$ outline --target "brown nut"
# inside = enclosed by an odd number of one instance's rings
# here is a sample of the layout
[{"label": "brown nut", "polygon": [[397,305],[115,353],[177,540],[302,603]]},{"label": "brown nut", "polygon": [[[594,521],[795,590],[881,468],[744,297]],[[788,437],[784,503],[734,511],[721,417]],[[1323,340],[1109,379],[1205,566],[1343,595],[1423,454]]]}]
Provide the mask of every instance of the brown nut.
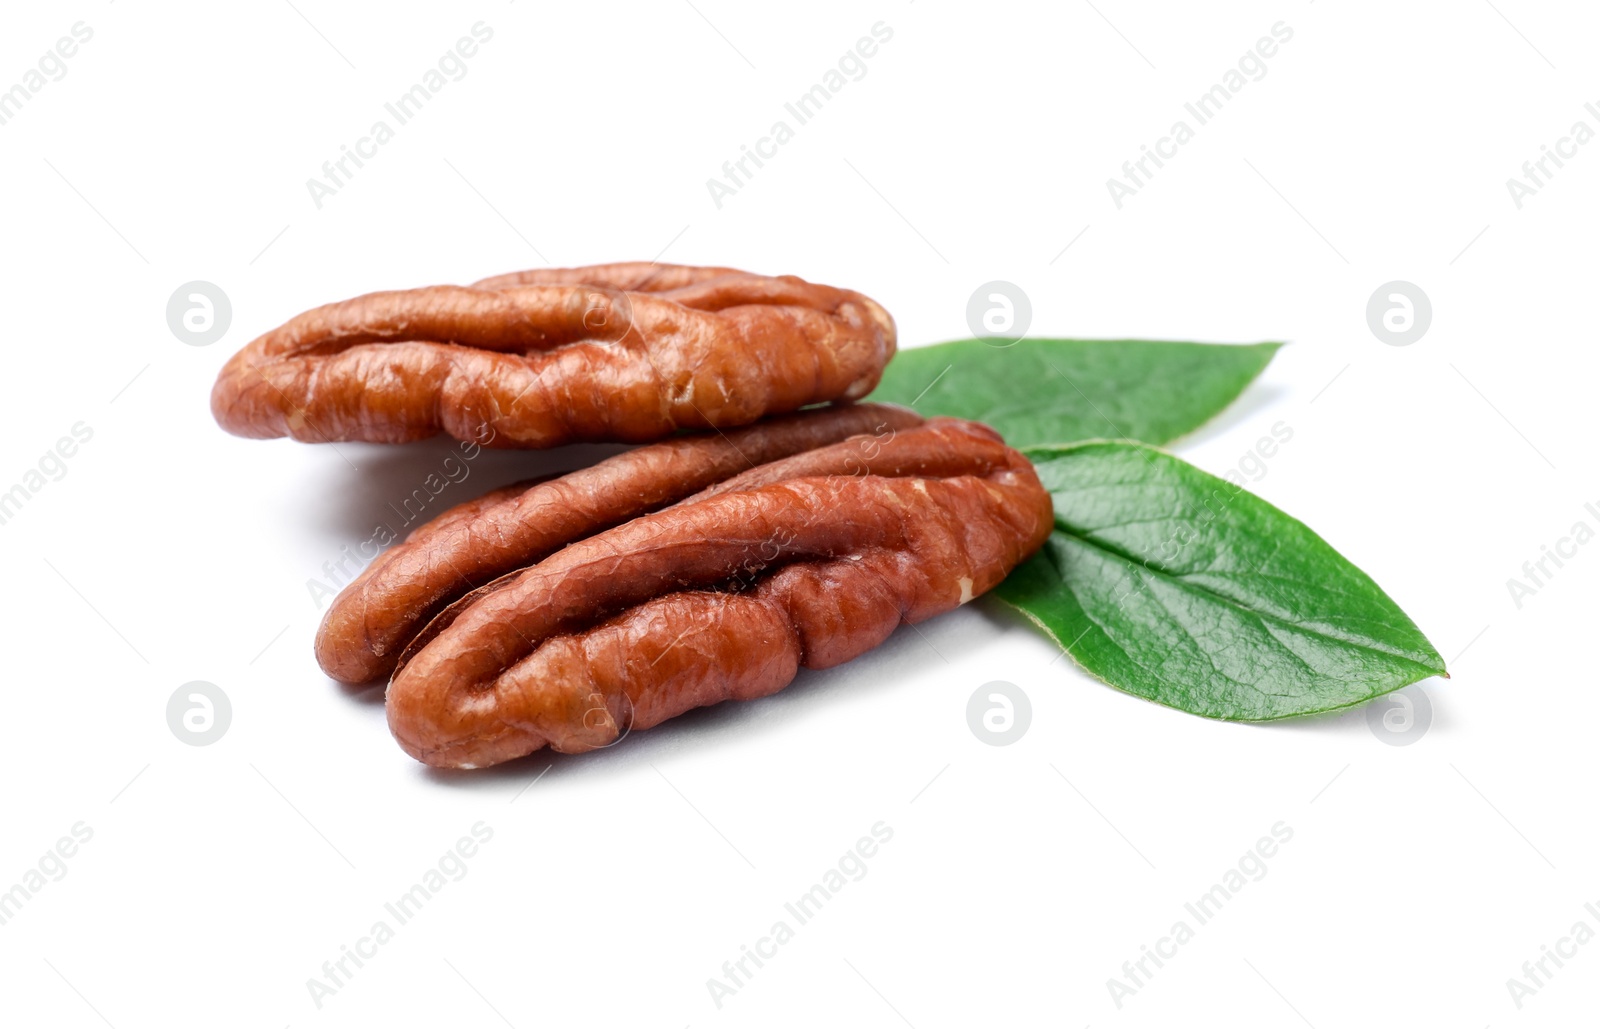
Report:
[{"label": "brown nut", "polygon": [[683,429],[729,428],[827,401],[861,399],[874,388],[895,347],[894,321],[879,305],[859,293],[805,282],[793,276],[768,277],[727,269],[628,263],[519,273],[488,279],[470,287],[446,286],[371,294],[307,311],[249,344],[224,365],[212,392],[212,411],[219,424],[233,434],[256,438],[288,436],[310,442],[353,440],[402,443],[444,433],[496,447],[538,448],[583,441],[653,442]]},{"label": "brown nut", "polygon": [[861,404],[825,408],[771,419],[743,429],[694,435],[644,446],[559,477],[511,486],[453,508],[417,528],[405,541],[385,551],[339,594],[325,615],[315,643],[318,662],[331,678],[362,684],[388,676],[401,650],[434,615],[460,596],[505,574],[532,565],[563,546],[672,503],[752,467],[810,450],[861,434],[870,434],[863,445],[923,421],[914,411],[889,405]]},{"label": "brown nut", "polygon": [[920,622],[988,591],[1042,545],[1052,526],[1052,505],[1029,462],[984,425],[937,418],[880,443],[858,437],[755,470],[713,491],[574,543],[533,566],[482,588],[444,611],[408,648],[387,692],[388,724],[405,751],[432,766],[466,768],[495,764],[545,747],[572,754],[606,746],[628,730],[648,728],[698,706],[763,696],[784,688],[802,667],[821,668],[847,661],[881,643],[899,624]]}]

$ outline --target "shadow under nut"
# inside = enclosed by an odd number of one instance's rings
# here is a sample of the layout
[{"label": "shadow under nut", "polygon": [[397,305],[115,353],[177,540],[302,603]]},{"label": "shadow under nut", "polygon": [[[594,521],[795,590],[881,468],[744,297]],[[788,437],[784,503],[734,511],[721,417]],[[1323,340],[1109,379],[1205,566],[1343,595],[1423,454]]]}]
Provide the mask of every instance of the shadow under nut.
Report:
[{"label": "shadow under nut", "polygon": [[406,752],[432,765],[477,768],[548,747],[577,753],[607,745],[630,728],[646,728],[696,706],[775,693],[790,681],[799,667],[823,667],[851,659],[879,644],[900,624],[922,621],[986,592],[1041,546],[1051,526],[1051,502],[1027,461],[978,426],[963,438],[947,427],[972,458],[973,471],[944,477],[845,475],[798,478],[716,495],[646,516],[567,547],[466,607],[395,674],[387,698],[390,727]]},{"label": "shadow under nut", "polygon": [[913,411],[889,405],[865,404],[832,407],[775,418],[743,429],[679,438],[638,448],[564,475],[508,487],[449,509],[415,530],[407,539],[382,553],[338,595],[324,616],[314,645],[318,662],[330,677],[356,685],[381,679],[392,671],[399,653],[429,619],[460,596],[507,573],[531,565],[565,545],[677,501],[702,488],[732,477],[747,468],[865,434],[863,452],[878,452],[884,440],[923,421]]},{"label": "shadow under nut", "polygon": [[[226,364],[212,392],[212,411],[219,424],[233,434],[256,438],[288,436],[307,442],[354,440],[401,443],[443,433],[497,447],[549,447],[576,441],[656,441],[684,428],[728,428],[826,401],[861,399],[875,387],[895,348],[894,321],[878,304],[858,293],[785,277],[663,266],[653,273],[629,264],[520,276],[496,288],[448,286],[371,294],[306,312],[249,344]],[[627,290],[609,284],[619,282],[670,288]]]}]

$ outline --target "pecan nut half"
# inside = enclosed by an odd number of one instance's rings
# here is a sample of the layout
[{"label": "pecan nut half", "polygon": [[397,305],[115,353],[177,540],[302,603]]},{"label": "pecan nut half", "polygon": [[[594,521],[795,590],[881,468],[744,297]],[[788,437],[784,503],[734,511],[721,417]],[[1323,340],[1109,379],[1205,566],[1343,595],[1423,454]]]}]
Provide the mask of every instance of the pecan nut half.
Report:
[{"label": "pecan nut half", "polygon": [[910,410],[889,405],[861,404],[837,406],[770,419],[742,429],[693,435],[643,446],[559,477],[513,485],[455,507],[417,528],[405,541],[386,550],[340,593],[324,616],[315,644],[317,659],[329,676],[348,683],[366,683],[389,675],[402,649],[432,617],[459,597],[507,573],[528,567],[568,544],[660,508],[757,466],[866,433],[862,447],[873,447],[872,440],[921,423],[922,419]]},{"label": "pecan nut half", "polygon": [[800,667],[823,668],[849,660],[880,644],[900,623],[919,623],[988,591],[1042,545],[1052,526],[1052,504],[1029,462],[984,425],[941,417],[866,448],[859,437],[758,468],[691,499],[573,543],[534,565],[482,588],[441,613],[406,651],[387,691],[389,727],[407,753],[433,766],[471,769],[508,760],[547,746],[569,754],[606,746],[630,729],[645,729],[698,706],[770,695],[790,683]]},{"label": "pecan nut half", "polygon": [[371,294],[307,311],[250,343],[224,366],[212,391],[213,416],[229,433],[256,438],[289,436],[302,441],[406,442],[444,433],[498,447],[538,448],[585,441],[645,442],[666,438],[681,429],[729,428],[822,402],[860,399],[873,389],[895,348],[895,323],[882,307],[857,292],[809,283],[794,276],[768,277],[728,269],[625,263],[516,273],[464,286],[442,286]]}]

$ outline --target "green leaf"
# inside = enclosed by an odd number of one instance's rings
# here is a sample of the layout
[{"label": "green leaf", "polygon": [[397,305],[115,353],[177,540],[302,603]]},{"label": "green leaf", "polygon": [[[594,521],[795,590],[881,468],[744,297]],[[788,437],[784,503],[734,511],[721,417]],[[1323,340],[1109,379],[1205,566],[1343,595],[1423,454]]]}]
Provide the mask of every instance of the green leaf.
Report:
[{"label": "green leaf", "polygon": [[1151,447],[1132,443],[1095,441],[1028,451],[1055,504],[1055,529],[1042,551],[1003,582],[996,594],[1043,628],[1093,675],[1122,690],[1202,716],[1234,720],[1267,720],[1314,713],[1357,704],[1432,675],[1447,675],[1442,659],[1420,630],[1374,582],[1302,523],[1244,490]]},{"label": "green leaf", "polygon": [[1024,339],[1013,344],[1001,339],[970,339],[901,351],[888,365],[881,383],[869,399],[913,406],[924,415],[948,415],[984,422],[999,430],[1013,447],[1101,438],[1126,438],[1162,445],[1197,428],[1228,406],[1269,363],[1280,342],[1237,346],[1124,340]]}]

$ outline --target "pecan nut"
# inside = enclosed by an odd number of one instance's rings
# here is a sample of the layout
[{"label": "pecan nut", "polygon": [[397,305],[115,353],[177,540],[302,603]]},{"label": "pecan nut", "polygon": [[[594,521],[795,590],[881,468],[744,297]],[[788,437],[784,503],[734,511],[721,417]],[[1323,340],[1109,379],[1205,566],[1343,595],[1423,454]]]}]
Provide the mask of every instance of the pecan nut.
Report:
[{"label": "pecan nut", "polygon": [[900,623],[918,623],[981,595],[1042,545],[1052,525],[1052,503],[1029,462],[982,424],[940,418],[880,440],[858,437],[757,468],[678,504],[600,532],[477,590],[441,613],[404,653],[387,692],[390,728],[405,751],[432,766],[470,768],[502,762],[545,747],[572,754],[608,745],[628,730],[648,728],[698,706],[771,694],[789,684],[800,667],[829,668],[879,645]]},{"label": "pecan nut", "polygon": [[857,400],[872,391],[895,348],[894,320],[878,304],[859,293],[806,282],[793,276],[767,277],[728,269],[627,263],[532,271],[486,279],[470,287],[444,286],[372,294],[310,310],[248,344],[224,366],[212,391],[212,414],[229,433],[256,438],[288,436],[305,441],[406,442],[445,432],[462,440],[491,438],[490,446],[535,448],[587,441],[653,442],[683,429],[729,428],[826,401]]},{"label": "pecan nut", "polygon": [[888,405],[862,404],[831,407],[770,419],[742,429],[687,436],[640,447],[559,477],[516,484],[447,510],[380,555],[339,594],[325,615],[314,645],[319,663],[332,678],[351,683],[371,682],[390,674],[401,650],[433,616],[461,595],[504,575],[536,563],[562,547],[726,481],[747,482],[740,470],[756,464],[755,474],[775,460],[860,435],[882,436],[922,423],[913,411]]}]

